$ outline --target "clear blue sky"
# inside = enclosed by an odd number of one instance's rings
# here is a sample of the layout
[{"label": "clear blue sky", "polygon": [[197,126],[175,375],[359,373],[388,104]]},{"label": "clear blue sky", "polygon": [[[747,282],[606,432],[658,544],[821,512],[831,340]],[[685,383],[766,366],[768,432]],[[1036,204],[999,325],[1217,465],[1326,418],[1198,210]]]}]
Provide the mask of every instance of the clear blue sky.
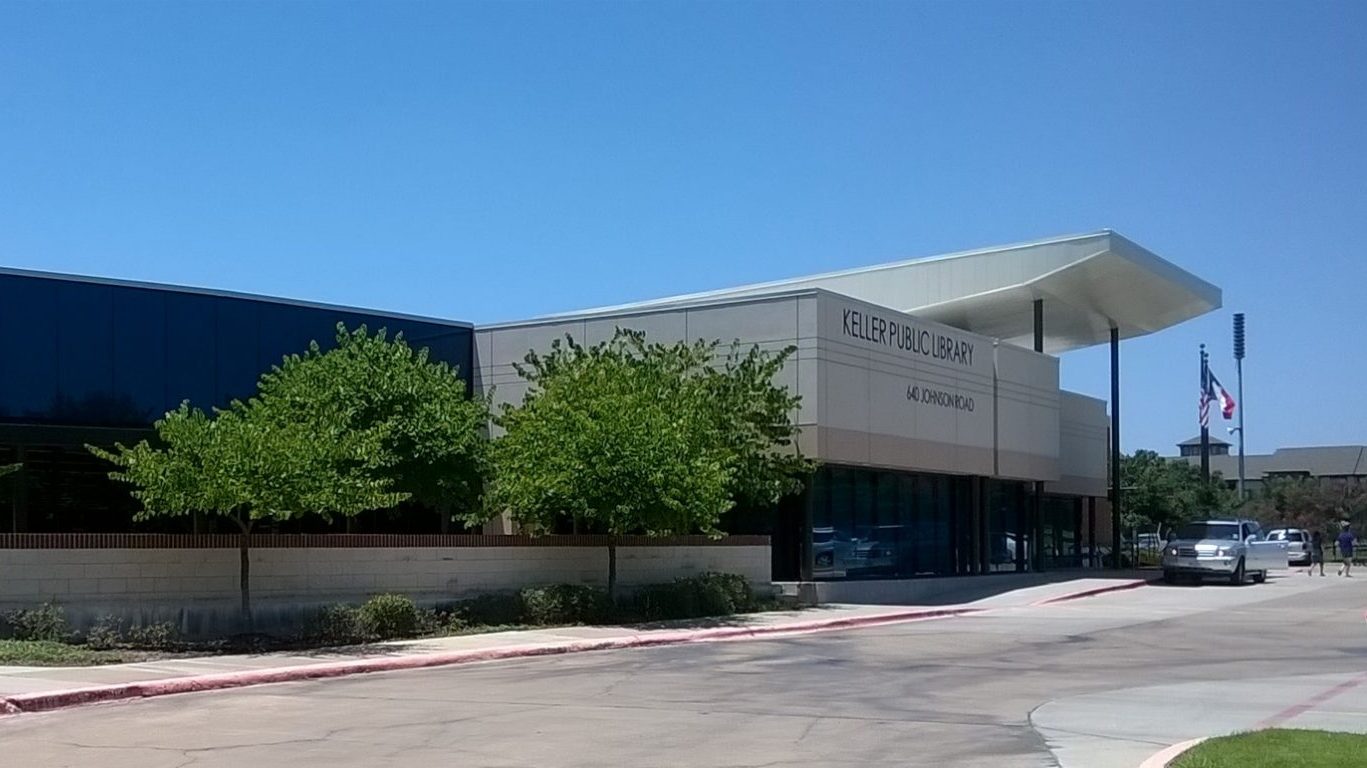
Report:
[{"label": "clear blue sky", "polygon": [[[1231,387],[1230,313],[1247,312],[1250,338],[1246,388],[1251,452],[1292,444],[1367,443],[1367,325],[1363,321],[1367,279],[1367,3],[567,3],[20,3],[0,2],[0,265],[223,288],[472,320],[495,321],[1110,227],[1225,289],[1225,310],[1123,346],[1123,446],[1165,449],[1196,432],[1196,344],[1210,343],[1216,372]],[[1107,353],[1100,348],[1063,356],[1064,386],[1106,397]]]}]

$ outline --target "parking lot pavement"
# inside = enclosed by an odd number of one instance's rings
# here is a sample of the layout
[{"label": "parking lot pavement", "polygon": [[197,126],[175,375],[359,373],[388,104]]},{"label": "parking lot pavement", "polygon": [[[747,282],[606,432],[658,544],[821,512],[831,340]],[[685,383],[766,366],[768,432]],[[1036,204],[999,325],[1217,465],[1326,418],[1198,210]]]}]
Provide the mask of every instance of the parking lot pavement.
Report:
[{"label": "parking lot pavement", "polygon": [[829,625],[844,626],[964,609],[1026,607],[1042,601],[1061,600],[1105,590],[1143,585],[1144,581],[1133,578],[1074,578],[1018,589],[1001,589],[1015,581],[1010,576],[990,580],[999,587],[983,591],[992,596],[960,605],[829,605],[797,611],[775,611],[682,622],[666,622],[650,627],[605,626],[548,628],[385,642],[362,647],[301,652],[265,653],[165,659],[147,662],[80,667],[0,667],[0,713],[9,697],[56,696],[73,689],[196,678],[194,687],[201,690],[213,687],[203,681],[206,676],[242,678],[283,669],[300,669],[371,662],[382,666],[387,660],[506,651],[573,647],[588,643],[617,642],[628,644],[639,637],[654,642],[669,634],[683,640],[735,630],[768,633]]},{"label": "parking lot pavement", "polygon": [[[1004,607],[962,618],[769,640],[621,651],[258,687],[0,719],[6,762],[34,766],[98,765],[110,768],[376,766],[691,766],[995,766],[1116,766],[1132,736],[1138,752],[1180,740],[1197,727],[1240,727],[1238,718],[1198,720],[1173,715],[1179,705],[1209,712],[1227,685],[1247,720],[1289,713],[1288,724],[1337,722],[1361,704],[1355,692],[1300,710],[1338,676],[1367,670],[1367,627],[1362,623],[1367,583],[1286,577],[1259,586],[1149,587],[1053,605]],[[1082,737],[1105,740],[1094,752],[1118,760],[1083,763]]]}]

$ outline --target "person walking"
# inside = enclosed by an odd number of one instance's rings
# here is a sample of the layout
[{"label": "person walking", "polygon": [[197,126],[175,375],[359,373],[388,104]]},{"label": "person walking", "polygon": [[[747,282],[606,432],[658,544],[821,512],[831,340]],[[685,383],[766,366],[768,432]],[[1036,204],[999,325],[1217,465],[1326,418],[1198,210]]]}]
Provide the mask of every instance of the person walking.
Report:
[{"label": "person walking", "polygon": [[1310,550],[1310,566],[1307,571],[1307,574],[1313,576],[1316,565],[1318,565],[1320,574],[1322,577],[1326,575],[1324,569],[1323,536],[1320,530],[1316,530],[1311,533]]},{"label": "person walking", "polygon": [[1342,565],[1339,571],[1340,576],[1351,577],[1351,569],[1353,562],[1355,542],[1356,538],[1352,531],[1349,521],[1342,521],[1341,526],[1341,532],[1336,540],[1342,561]]}]

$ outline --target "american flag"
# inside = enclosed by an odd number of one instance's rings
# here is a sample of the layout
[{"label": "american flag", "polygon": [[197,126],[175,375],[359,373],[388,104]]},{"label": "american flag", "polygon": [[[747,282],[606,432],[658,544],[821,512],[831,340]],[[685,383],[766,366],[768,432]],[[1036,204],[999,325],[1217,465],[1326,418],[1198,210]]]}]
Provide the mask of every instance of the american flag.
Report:
[{"label": "american flag", "polygon": [[1220,383],[1213,373],[1207,369],[1204,373],[1205,380],[1202,384],[1199,402],[1199,419],[1200,425],[1203,429],[1208,428],[1210,403],[1214,400],[1218,400],[1221,410],[1222,417],[1227,420],[1231,419],[1236,407],[1235,400]]}]

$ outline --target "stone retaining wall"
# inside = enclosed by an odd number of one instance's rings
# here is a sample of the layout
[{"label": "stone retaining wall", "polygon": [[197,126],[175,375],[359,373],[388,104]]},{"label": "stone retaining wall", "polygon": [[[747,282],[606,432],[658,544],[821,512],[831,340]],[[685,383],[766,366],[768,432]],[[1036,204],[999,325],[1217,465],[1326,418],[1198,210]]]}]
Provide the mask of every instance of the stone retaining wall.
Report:
[{"label": "stone retaining wall", "polygon": [[[258,613],[293,612],[333,602],[359,602],[377,593],[400,592],[427,604],[447,602],[478,594],[560,582],[605,586],[608,567],[606,537],[582,536],[547,537],[497,536],[276,537],[256,535],[250,555],[252,598]],[[167,616],[185,626],[187,614],[227,614],[237,606],[239,557],[235,536],[117,537],[104,539],[105,548],[77,535],[0,535],[0,610],[54,601],[63,605],[78,625],[106,612],[138,619]],[[710,571],[738,573],[758,585],[770,584],[770,549],[767,537],[728,537],[716,541],[694,536],[659,540],[626,537],[618,547],[619,584],[627,588]],[[355,546],[359,537],[389,546]],[[307,546],[288,546],[290,538]]]}]

